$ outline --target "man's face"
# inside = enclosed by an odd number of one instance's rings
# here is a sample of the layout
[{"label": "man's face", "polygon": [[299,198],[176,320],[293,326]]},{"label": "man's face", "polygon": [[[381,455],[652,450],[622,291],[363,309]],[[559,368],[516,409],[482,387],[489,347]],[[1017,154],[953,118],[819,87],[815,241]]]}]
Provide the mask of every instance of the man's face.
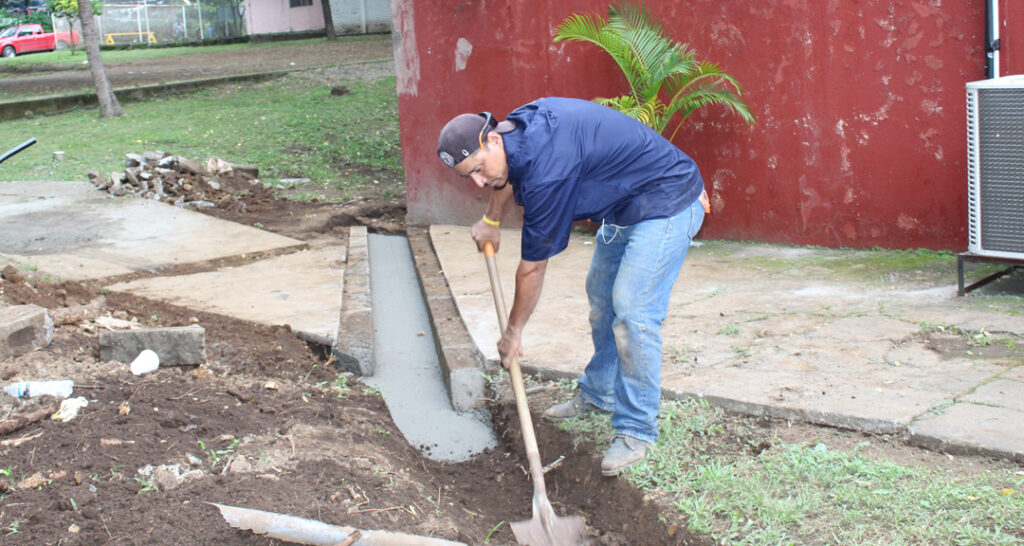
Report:
[{"label": "man's face", "polygon": [[487,146],[478,150],[455,166],[454,170],[461,176],[470,178],[478,187],[483,188],[502,189],[508,182],[508,166],[502,136],[492,131],[487,134]]}]

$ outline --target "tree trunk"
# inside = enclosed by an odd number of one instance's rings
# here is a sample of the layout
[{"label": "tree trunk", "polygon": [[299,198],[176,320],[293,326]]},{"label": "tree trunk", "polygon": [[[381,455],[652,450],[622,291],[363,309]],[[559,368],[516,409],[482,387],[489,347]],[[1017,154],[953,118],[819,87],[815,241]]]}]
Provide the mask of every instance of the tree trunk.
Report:
[{"label": "tree trunk", "polygon": [[322,8],[326,35],[327,40],[336,40],[336,33],[333,21],[333,18],[329,0],[320,0]]},{"label": "tree trunk", "polygon": [[84,44],[88,61],[93,79],[99,104],[101,118],[113,118],[123,115],[122,109],[113,91],[106,73],[101,56],[100,47],[99,32],[94,19],[92,7],[92,0],[79,0],[78,4]]}]

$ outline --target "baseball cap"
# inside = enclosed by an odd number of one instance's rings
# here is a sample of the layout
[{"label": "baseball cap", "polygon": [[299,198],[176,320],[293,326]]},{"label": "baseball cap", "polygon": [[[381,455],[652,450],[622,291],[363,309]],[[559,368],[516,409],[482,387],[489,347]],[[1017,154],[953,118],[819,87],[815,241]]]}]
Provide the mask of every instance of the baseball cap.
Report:
[{"label": "baseball cap", "polygon": [[464,113],[453,118],[442,129],[439,136],[437,148],[437,154],[444,164],[449,167],[453,167],[482,147],[482,142],[488,132],[497,127],[498,123],[490,112],[483,112],[479,114]]}]

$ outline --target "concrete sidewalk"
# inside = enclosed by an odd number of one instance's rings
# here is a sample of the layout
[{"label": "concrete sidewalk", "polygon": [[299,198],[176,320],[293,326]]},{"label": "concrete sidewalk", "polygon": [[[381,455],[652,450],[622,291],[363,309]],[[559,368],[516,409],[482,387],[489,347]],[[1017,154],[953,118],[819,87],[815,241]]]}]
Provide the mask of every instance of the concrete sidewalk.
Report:
[{"label": "concrete sidewalk", "polygon": [[[1018,272],[963,298],[957,298],[955,274],[875,273],[869,252],[711,242],[692,248],[674,291],[664,328],[663,393],[668,397],[699,397],[727,409],[871,432],[905,434],[915,443],[931,448],[1008,457],[1024,463],[1024,276]],[[549,376],[578,377],[592,353],[584,284],[593,247],[590,235],[573,236],[568,249],[550,260],[541,300],[524,334],[524,368]],[[491,362],[496,362],[497,321],[483,258],[472,243],[468,227],[431,226],[430,239],[461,316],[476,346]],[[511,305],[519,247],[519,231],[504,231],[498,258],[506,302]]]},{"label": "concrete sidewalk", "polygon": [[[268,325],[289,325],[303,339],[329,346],[337,342],[346,252],[344,245],[309,248],[305,242],[156,201],[130,197],[113,199],[87,182],[1,182],[0,187],[0,268],[9,263],[30,267],[59,279],[103,281],[106,287],[205,311],[215,312]],[[143,272],[148,273],[235,256],[247,261],[243,264],[192,274],[150,277],[115,283],[127,275]]]}]

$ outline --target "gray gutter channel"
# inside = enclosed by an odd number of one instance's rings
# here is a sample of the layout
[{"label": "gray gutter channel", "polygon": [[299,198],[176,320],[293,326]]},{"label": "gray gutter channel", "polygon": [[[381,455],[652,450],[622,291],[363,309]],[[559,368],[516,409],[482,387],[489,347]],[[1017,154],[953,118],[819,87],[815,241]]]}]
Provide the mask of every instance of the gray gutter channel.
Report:
[{"label": "gray gutter channel", "polygon": [[[476,346],[459,312],[431,242],[428,229],[420,227],[408,227],[406,233],[423,297],[426,304],[443,381],[455,412],[465,412],[484,409],[485,383],[484,373],[488,363]],[[362,225],[350,228],[349,244],[343,301],[337,344],[332,351],[340,367],[362,376],[372,376],[374,372],[374,338],[367,250],[367,230]]]}]

